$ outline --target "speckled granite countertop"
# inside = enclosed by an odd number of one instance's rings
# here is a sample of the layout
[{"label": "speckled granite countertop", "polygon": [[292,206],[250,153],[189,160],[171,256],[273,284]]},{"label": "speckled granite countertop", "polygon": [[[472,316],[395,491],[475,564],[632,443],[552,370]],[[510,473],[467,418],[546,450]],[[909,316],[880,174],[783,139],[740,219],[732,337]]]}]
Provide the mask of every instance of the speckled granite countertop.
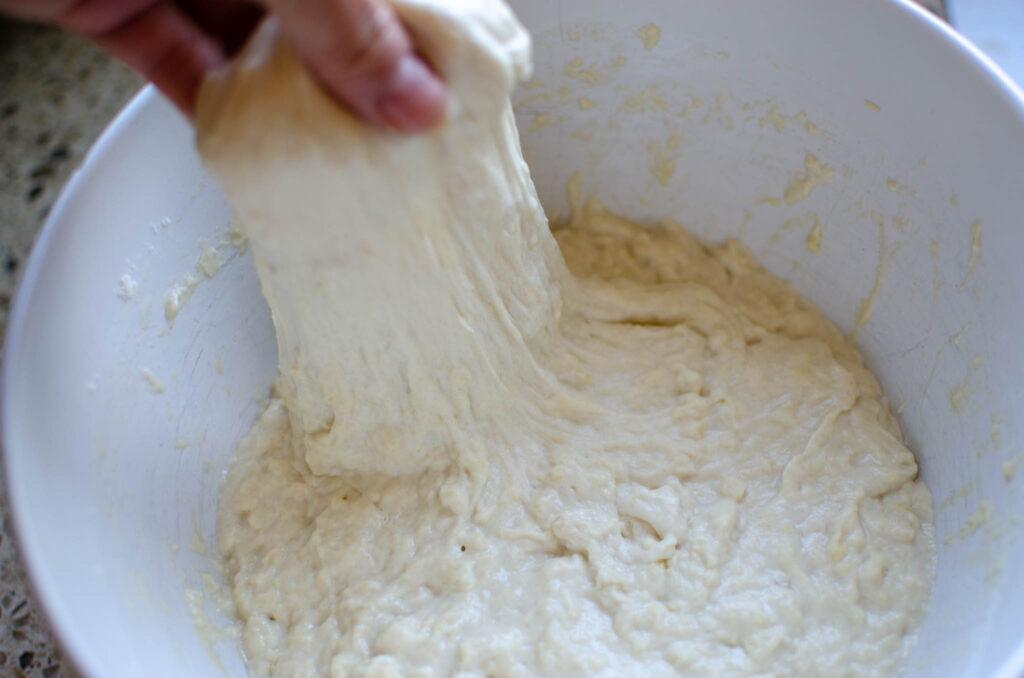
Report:
[{"label": "speckled granite countertop", "polygon": [[[64,183],[102,129],[142,84],[141,79],[83,40],[54,29],[0,20],[0,333],[5,331],[12,294],[23,264],[41,224]],[[70,678],[74,674],[62,665],[58,651],[28,591],[25,577],[17,558],[7,512],[5,488],[0,487],[0,676],[25,676],[33,678]]]}]

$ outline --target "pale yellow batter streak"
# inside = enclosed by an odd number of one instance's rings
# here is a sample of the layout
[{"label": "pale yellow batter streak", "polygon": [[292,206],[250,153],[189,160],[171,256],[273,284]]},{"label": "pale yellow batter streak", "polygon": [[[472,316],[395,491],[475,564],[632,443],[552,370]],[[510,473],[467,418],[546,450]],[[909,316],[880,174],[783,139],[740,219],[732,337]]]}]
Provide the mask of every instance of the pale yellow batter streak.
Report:
[{"label": "pale yellow batter streak", "polygon": [[432,135],[406,139],[374,131],[327,100],[269,26],[231,72],[206,85],[199,108],[200,146],[246,225],[264,293],[274,314],[279,344],[280,394],[240,446],[221,497],[219,541],[230,572],[250,672],[256,676],[748,676],[888,676],[907,655],[929,593],[934,549],[930,498],[875,379],[840,332],[788,284],[772,276],[736,241],[706,247],[673,222],[642,228],[572,194],[573,215],[551,235],[522,158],[508,100],[513,82],[528,77],[528,38],[499,0],[403,0],[395,5],[453,91],[450,124]]}]

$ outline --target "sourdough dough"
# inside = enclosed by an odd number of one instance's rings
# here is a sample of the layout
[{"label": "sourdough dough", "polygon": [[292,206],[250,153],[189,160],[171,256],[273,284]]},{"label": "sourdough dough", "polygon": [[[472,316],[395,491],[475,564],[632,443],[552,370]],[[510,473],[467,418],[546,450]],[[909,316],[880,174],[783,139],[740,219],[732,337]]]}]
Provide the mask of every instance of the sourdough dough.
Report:
[{"label": "sourdough dough", "polygon": [[737,241],[706,247],[673,222],[644,228],[580,200],[574,187],[572,218],[551,234],[521,155],[508,94],[529,72],[529,38],[500,0],[401,0],[396,7],[453,91],[448,125],[424,137],[400,138],[373,130],[328,101],[267,24],[234,67],[204,85],[198,115],[200,147],[244,221],[279,339],[279,395],[242,443],[221,496],[219,539],[232,581],[250,673],[277,676],[891,676],[908,652],[931,587],[933,552],[931,499],[874,377],[839,331],[789,285],[769,275]]}]

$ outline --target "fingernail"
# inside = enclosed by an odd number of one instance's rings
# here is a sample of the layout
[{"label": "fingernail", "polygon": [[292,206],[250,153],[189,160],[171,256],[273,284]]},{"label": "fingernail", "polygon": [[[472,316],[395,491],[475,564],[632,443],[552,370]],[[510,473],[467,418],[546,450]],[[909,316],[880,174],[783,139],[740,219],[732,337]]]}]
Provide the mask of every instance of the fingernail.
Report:
[{"label": "fingernail", "polygon": [[440,123],[444,116],[446,100],[445,87],[438,78],[419,57],[411,53],[402,58],[392,73],[390,78],[377,98],[374,109],[380,120],[387,126],[397,131],[406,132],[415,132],[428,130]]}]

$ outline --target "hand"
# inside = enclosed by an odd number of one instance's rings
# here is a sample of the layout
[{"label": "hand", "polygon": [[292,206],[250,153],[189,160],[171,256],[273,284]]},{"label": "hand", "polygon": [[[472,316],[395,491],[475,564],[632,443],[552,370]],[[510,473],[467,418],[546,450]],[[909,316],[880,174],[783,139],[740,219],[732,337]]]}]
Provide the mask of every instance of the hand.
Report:
[{"label": "hand", "polygon": [[263,6],[249,0],[0,0],[0,10],[24,18],[53,22],[87,36],[150,79],[186,114],[192,113],[197,90],[205,75],[238,51],[267,10],[278,15],[282,30],[325,89],[369,122],[400,132],[420,132],[438,125],[445,114],[445,86],[415,50],[410,36],[386,0],[262,0]]}]

